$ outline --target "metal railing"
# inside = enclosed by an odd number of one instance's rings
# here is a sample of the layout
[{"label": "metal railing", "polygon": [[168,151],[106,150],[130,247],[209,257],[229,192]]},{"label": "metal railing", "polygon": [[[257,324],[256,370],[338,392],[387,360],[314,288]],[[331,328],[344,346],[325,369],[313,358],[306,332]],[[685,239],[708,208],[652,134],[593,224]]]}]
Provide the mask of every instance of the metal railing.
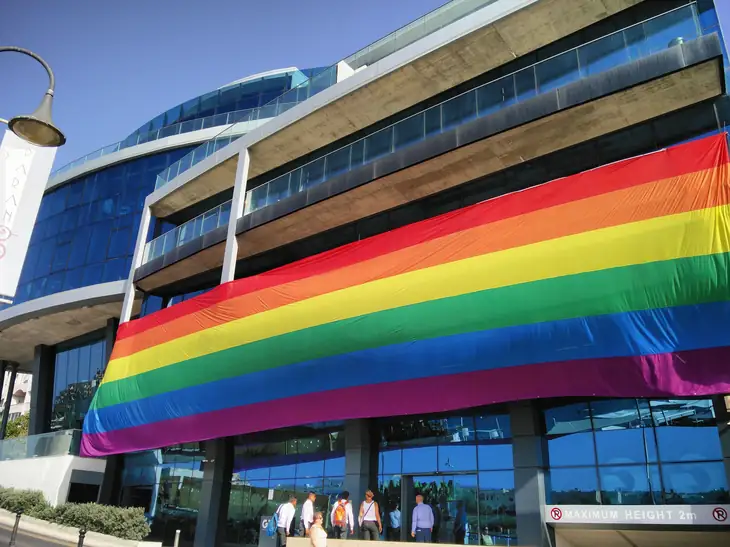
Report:
[{"label": "metal railing", "polygon": [[0,461],[9,460],[15,460],[40,457],[66,455],[78,455],[79,453],[82,431],[75,430],[65,430],[4,440],[0,441]]},{"label": "metal railing", "polygon": [[[247,192],[244,209],[245,215],[318,185],[329,179],[425,139],[504,108],[581,79],[636,60],[700,36],[701,32],[695,3],[669,11],[572,49],[470,90],[391,125],[269,181]],[[154,239],[146,245],[143,264],[227,222],[231,211],[229,201]]]}]

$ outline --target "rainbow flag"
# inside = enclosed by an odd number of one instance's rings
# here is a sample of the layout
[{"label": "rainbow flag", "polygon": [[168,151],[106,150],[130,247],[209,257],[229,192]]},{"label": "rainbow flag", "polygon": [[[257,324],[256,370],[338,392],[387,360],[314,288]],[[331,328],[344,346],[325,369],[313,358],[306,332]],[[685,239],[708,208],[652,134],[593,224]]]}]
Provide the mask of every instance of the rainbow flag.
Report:
[{"label": "rainbow flag", "polygon": [[256,276],[224,284],[199,297],[121,326],[106,373],[84,422],[83,455],[98,456],[328,420],[435,412],[530,398],[568,396],[650,397],[703,395],[730,392],[730,185],[726,134],[631,159],[478,204],[361,241]]}]

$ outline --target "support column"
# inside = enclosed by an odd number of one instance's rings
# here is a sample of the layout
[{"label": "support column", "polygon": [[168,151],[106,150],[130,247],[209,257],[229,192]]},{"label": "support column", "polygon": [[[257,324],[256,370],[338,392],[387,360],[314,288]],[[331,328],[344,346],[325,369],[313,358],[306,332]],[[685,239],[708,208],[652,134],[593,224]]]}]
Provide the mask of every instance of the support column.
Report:
[{"label": "support column", "polygon": [[726,396],[720,395],[713,397],[713,404],[717,422],[718,432],[720,439],[727,484],[730,485],[730,395]]},{"label": "support column", "polygon": [[357,512],[360,502],[364,500],[364,492],[369,489],[377,492],[377,444],[373,436],[373,421],[365,419],[349,420],[345,423],[345,469],[344,490],[350,491],[350,499],[353,504],[354,515],[357,521]]},{"label": "support column", "polygon": [[55,373],[55,352],[53,347],[43,345],[35,346],[34,359],[32,365],[32,379],[29,431],[29,435],[35,435],[49,432],[53,405],[53,389]]},{"label": "support column", "polygon": [[149,195],[142,209],[142,214],[133,256],[132,263],[125,287],[125,292],[123,304],[119,322],[124,323],[130,320],[133,309],[136,292],[134,284],[134,276],[136,271],[142,264],[145,257],[145,247],[151,219],[151,213],[150,208],[147,202]]},{"label": "support column", "polygon": [[2,398],[4,383],[6,368],[7,370],[8,361],[2,360],[0,360],[0,398]]},{"label": "support column", "polygon": [[244,212],[245,202],[247,187],[250,158],[248,149],[244,149],[239,153],[238,157],[234,190],[229,218],[227,236],[221,278],[221,284],[235,280],[235,268],[237,260],[238,245],[236,236],[237,220],[243,216]]},{"label": "support column", "polygon": [[544,511],[546,500],[546,473],[548,465],[547,442],[543,434],[541,414],[532,401],[525,401],[510,404],[510,416],[513,439],[513,455],[515,471],[515,495],[517,530],[520,545],[531,545],[537,547],[551,547],[555,546],[554,531],[545,524]]},{"label": "support column", "polygon": [[194,547],[215,547],[221,543],[225,534],[233,466],[233,447],[232,438],[222,438],[205,442],[206,459],[204,463],[200,506],[197,519]]},{"label": "support column", "polygon": [[12,403],[12,399],[18,367],[18,363],[11,363],[11,373],[2,416],[2,422],[0,426],[0,440],[5,438],[6,429],[9,418],[10,410]]},{"label": "support column", "polygon": [[[98,498],[98,503],[109,505],[118,505],[120,501],[121,483],[121,476],[123,469],[123,454],[106,456],[106,465],[104,475],[99,489]],[[105,342],[106,346],[105,365],[105,371],[111,356],[119,324],[119,320],[115,318],[109,318],[105,328]]]}]

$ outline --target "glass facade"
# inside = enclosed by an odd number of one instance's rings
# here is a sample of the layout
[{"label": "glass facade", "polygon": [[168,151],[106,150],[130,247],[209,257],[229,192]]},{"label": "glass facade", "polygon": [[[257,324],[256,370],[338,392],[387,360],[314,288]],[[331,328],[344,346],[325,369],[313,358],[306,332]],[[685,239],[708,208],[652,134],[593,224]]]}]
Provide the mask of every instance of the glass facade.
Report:
[{"label": "glass facade", "polygon": [[287,501],[292,494],[299,498],[294,523],[298,525],[302,505],[309,491],[316,492],[315,510],[328,515],[331,507],[343,489],[345,470],[345,442],[342,424],[324,424],[318,427],[319,431],[303,434],[292,433],[290,439],[273,442],[257,443],[247,441],[243,438],[237,439],[234,450],[234,471],[230,493],[225,543],[251,546],[258,545],[261,518],[271,516],[280,504]]},{"label": "glass facade", "polygon": [[723,462],[719,434],[711,400],[660,400],[625,399],[584,402],[551,408],[545,411],[545,417],[550,467],[550,486],[548,490],[548,503],[568,504],[642,505],[647,504],[713,504],[730,502],[730,495]]},{"label": "glass facade", "polygon": [[71,429],[82,429],[84,417],[87,413],[94,394],[102,378],[106,363],[106,342],[103,338],[96,341],[68,349],[58,349],[55,358],[52,417],[50,427],[52,431]]},{"label": "glass facade", "polygon": [[181,545],[192,545],[195,533],[197,517],[201,501],[201,492],[203,485],[203,463],[205,459],[205,451],[200,443],[188,443],[181,445],[176,445],[157,450],[125,455],[121,483],[121,494],[120,505],[127,507],[143,507],[151,528],[151,533],[145,540],[150,541],[162,541],[169,546],[174,539],[176,530],[181,530]]},{"label": "glass facade", "polygon": [[124,279],[128,276],[144,200],[153,190],[157,173],[187,153],[190,146],[172,151],[143,157],[107,168],[76,179],[70,183],[47,193],[43,197],[20,278],[14,304],[63,291],[100,283]]},{"label": "glass facade", "polygon": [[[415,493],[423,493],[425,502],[433,507],[435,520],[433,536],[440,543],[499,545],[515,544],[516,538],[516,527],[512,446],[510,420],[506,413],[475,410],[466,414],[441,416],[428,416],[382,421],[379,426],[380,441],[378,459],[380,500],[383,509],[384,535],[395,542],[409,537]],[[402,528],[400,532],[392,528],[390,514],[396,510],[401,512]]]}]

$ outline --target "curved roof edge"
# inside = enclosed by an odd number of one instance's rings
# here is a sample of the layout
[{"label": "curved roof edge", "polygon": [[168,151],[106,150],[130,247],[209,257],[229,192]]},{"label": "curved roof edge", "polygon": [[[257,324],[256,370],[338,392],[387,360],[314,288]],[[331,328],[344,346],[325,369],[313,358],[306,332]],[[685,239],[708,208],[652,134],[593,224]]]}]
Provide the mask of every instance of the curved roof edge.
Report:
[{"label": "curved roof edge", "polygon": [[254,74],[234,81],[219,87],[219,90],[233,85],[237,85],[249,81],[266,77],[289,72],[293,72],[299,70],[298,67],[291,67],[271,70]]}]

